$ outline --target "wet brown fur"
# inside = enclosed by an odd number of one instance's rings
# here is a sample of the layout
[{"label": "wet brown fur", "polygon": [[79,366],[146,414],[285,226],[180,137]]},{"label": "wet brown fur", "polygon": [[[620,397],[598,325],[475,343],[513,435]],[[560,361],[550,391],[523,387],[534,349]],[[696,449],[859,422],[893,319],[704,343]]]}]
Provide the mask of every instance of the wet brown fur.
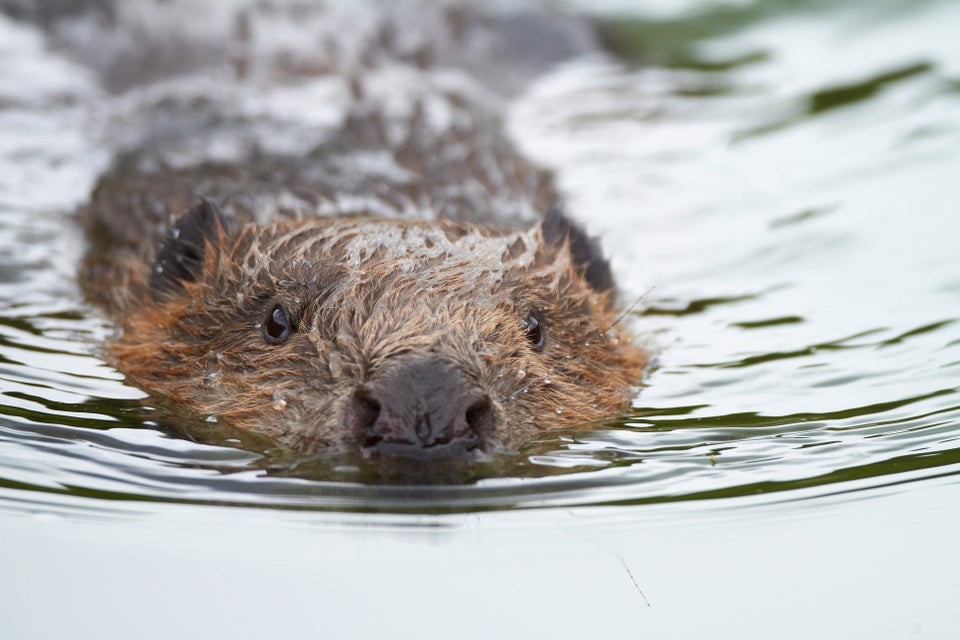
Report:
[{"label": "wet brown fur", "polygon": [[[569,428],[616,414],[627,403],[644,364],[644,354],[614,325],[619,314],[607,292],[593,291],[571,262],[567,243],[555,247],[543,242],[540,227],[505,235],[480,227],[449,222],[342,220],[319,219],[297,223],[282,222],[267,226],[247,225],[234,234],[222,231],[208,244],[201,278],[157,299],[149,290],[147,269],[135,270],[130,283],[131,296],[121,311],[122,336],[109,346],[109,358],[137,385],[168,402],[271,437],[302,452],[347,451],[358,446],[358,435],[345,430],[345,403],[354,389],[418,354],[437,355],[493,399],[497,433],[489,434],[487,448],[516,447],[538,430]],[[269,345],[264,340],[260,326],[276,301],[283,301],[296,317],[297,333],[283,345]],[[536,353],[525,337],[522,319],[533,308],[542,316],[548,336],[544,350]],[[468,243],[481,247],[479,252],[465,250]]]}]

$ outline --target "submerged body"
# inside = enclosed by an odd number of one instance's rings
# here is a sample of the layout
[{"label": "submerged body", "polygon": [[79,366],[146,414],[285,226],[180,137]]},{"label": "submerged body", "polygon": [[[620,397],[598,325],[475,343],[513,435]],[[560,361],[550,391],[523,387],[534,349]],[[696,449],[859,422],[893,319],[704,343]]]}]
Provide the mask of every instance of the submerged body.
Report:
[{"label": "submerged body", "polygon": [[[109,130],[118,154],[81,215],[92,245],[80,277],[87,296],[114,318],[121,332],[107,347],[106,356],[130,381],[176,412],[266,436],[301,453],[362,453],[383,458],[463,457],[517,447],[538,431],[570,428],[614,415],[628,403],[646,358],[619,326],[610,271],[595,242],[552,205],[558,198],[550,177],[519,155],[502,128],[502,107],[525,79],[587,46],[583,24],[545,15],[482,16],[462,7],[419,8],[414,20],[399,11],[349,24],[357,32],[345,37],[332,10],[289,4],[268,9],[237,1],[212,18],[208,29],[229,29],[226,37],[178,32],[175,46],[168,39],[177,14],[167,3],[96,3],[84,14],[36,15],[58,44],[89,60],[119,104]],[[302,46],[269,40],[280,24],[299,35]],[[263,94],[297,97],[279,110]],[[74,23],[99,25],[85,39]],[[302,99],[320,94],[329,102],[319,105]],[[154,56],[128,55],[134,44]],[[226,39],[232,47],[210,48]]]}]

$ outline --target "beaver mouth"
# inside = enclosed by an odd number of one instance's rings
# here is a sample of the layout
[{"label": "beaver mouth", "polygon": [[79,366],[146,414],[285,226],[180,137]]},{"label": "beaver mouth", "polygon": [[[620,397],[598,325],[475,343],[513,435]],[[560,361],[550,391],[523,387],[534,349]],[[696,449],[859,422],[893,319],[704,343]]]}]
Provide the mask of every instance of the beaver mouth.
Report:
[{"label": "beaver mouth", "polygon": [[481,451],[479,445],[457,442],[439,446],[423,447],[412,446],[403,443],[380,442],[373,445],[362,447],[361,452],[364,457],[378,457],[382,459],[397,459],[408,460],[412,462],[423,461],[434,461],[456,459],[466,459]]},{"label": "beaver mouth", "polygon": [[361,452],[367,457],[375,454],[384,457],[411,458],[421,460],[464,457],[483,449],[486,442],[485,436],[493,431],[492,403],[485,397],[480,397],[470,403],[466,410],[431,411],[425,402],[413,399],[413,411],[399,413],[396,409],[386,409],[377,401],[371,398],[367,389],[355,392],[355,408],[352,413],[355,421],[353,431],[361,434]]},{"label": "beaver mouth", "polygon": [[468,457],[482,450],[497,428],[493,403],[490,398],[447,363],[435,358],[425,358],[395,365],[384,375],[358,387],[351,396],[344,414],[347,426],[365,457],[406,458],[417,460],[431,460]]}]

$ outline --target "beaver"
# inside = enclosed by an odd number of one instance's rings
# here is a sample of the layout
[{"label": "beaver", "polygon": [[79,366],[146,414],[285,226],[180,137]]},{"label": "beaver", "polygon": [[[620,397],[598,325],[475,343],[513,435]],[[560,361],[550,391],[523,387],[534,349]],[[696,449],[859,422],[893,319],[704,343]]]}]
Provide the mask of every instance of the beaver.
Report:
[{"label": "beaver", "polygon": [[612,302],[612,278],[607,264],[585,233],[554,207],[538,226],[512,233],[450,220],[424,221],[369,218],[323,218],[231,227],[213,203],[203,199],[176,220],[152,264],[132,264],[115,313],[123,332],[108,346],[109,359],[135,384],[161,399],[269,436],[303,453],[357,448],[369,454],[449,456],[515,447],[540,429],[569,427],[612,415],[626,404],[645,358],[616,325],[619,312]]},{"label": "beaver", "polygon": [[[153,55],[128,55],[131,40],[117,36],[133,3],[94,3],[111,11],[92,37],[56,24],[65,17],[43,13],[42,22],[63,46],[102,72],[105,87],[119,97],[109,127],[118,153],[79,215],[91,246],[80,272],[81,288],[114,320],[119,332],[104,349],[107,361],[181,420],[206,420],[264,436],[301,454],[361,452],[365,457],[415,459],[476,458],[517,447],[542,430],[568,429],[616,415],[629,403],[647,358],[621,325],[611,270],[597,242],[561,210],[552,176],[521,155],[503,128],[503,106],[527,76],[581,51],[583,25],[547,17],[490,17],[462,7],[440,6],[430,23],[442,26],[416,41],[410,20],[391,12],[348,41],[327,27],[317,54],[258,46],[258,18],[276,26],[281,9],[271,5],[265,18],[245,3],[215,23],[232,25],[235,48],[210,49],[219,37],[165,39],[140,33],[132,42]],[[308,82],[341,109],[321,125],[239,107],[270,91],[292,91]],[[299,30],[328,22],[327,10],[291,2],[288,25]],[[508,71],[497,66],[504,52],[511,56]],[[152,17],[136,27],[170,23]],[[144,3],[161,12],[167,3]]]}]

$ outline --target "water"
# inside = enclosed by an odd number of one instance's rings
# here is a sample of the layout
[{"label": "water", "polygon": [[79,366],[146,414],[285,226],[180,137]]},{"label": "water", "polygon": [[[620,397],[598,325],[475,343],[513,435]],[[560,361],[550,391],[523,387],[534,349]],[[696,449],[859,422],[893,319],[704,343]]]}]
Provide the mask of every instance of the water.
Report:
[{"label": "water", "polygon": [[634,65],[597,55],[572,61],[539,81],[511,108],[508,126],[527,154],[555,170],[570,209],[603,239],[628,302],[640,300],[628,320],[656,357],[630,417],[604,428],[535,442],[494,476],[462,486],[408,488],[311,481],[267,473],[256,454],[169,437],[139,412],[141,395],[96,355],[111,328],[78,294],[72,275],[84,243],[65,219],[110,160],[97,138],[104,92],[86,71],[49,49],[31,29],[0,19],[0,537],[3,541],[0,611],[14,638],[319,633],[366,638],[385,629],[474,637],[528,633],[565,637],[634,631],[652,636],[952,638],[957,624],[960,443],[960,220],[960,48],[955,37],[960,5],[950,1],[812,2],[631,4],[608,36]]}]

